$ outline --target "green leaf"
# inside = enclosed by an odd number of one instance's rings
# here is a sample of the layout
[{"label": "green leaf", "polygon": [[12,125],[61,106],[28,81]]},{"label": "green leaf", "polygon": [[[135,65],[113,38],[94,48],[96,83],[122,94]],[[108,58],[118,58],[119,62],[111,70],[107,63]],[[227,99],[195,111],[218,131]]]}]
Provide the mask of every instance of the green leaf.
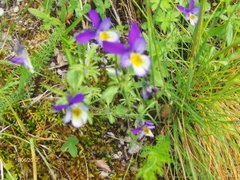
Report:
[{"label": "green leaf", "polygon": [[43,23],[48,23],[53,26],[62,25],[61,21],[59,19],[52,17],[51,17],[47,14],[37,9],[32,8],[28,8],[28,11],[34,16],[38,18],[43,20],[45,22]]},{"label": "green leaf", "polygon": [[40,10],[32,8],[29,8],[28,11],[34,16],[40,19],[45,20],[49,20],[50,16],[48,14],[44,14],[46,13],[40,11]]},{"label": "green leaf", "polygon": [[72,69],[67,72],[67,81],[70,87],[75,91],[77,91],[78,87],[79,89],[81,85],[84,78],[84,75],[83,77],[81,69],[77,68],[74,66],[72,66]]},{"label": "green leaf", "polygon": [[108,114],[108,118],[110,123],[113,124],[115,122],[115,118],[112,114]]},{"label": "green leaf", "polygon": [[99,13],[102,18],[106,16],[106,9],[110,8],[111,6],[110,0],[93,0],[94,3],[97,8],[96,9],[98,13],[99,11]]},{"label": "green leaf", "polygon": [[138,171],[137,175],[138,179],[140,177],[144,180],[149,180],[147,179],[155,180],[157,179],[156,175],[161,176],[163,176],[164,172],[163,169],[166,164],[170,164],[171,163],[170,152],[171,147],[170,140],[168,137],[162,136],[158,136],[157,138],[156,136],[157,142],[155,146],[146,146],[143,151],[141,155],[141,156],[146,158],[146,160]]},{"label": "green leaf", "polygon": [[117,93],[119,88],[118,86],[111,86],[113,87],[109,87],[102,93],[102,97],[101,98],[105,100],[107,102],[108,106],[112,101],[114,97]]},{"label": "green leaf", "polygon": [[68,151],[72,157],[76,157],[78,152],[76,145],[80,142],[79,141],[76,137],[69,137],[66,142],[62,145],[61,149],[63,152]]},{"label": "green leaf", "polygon": [[87,13],[91,8],[92,7],[88,4],[86,4],[82,7],[84,8],[82,9],[79,8],[75,9],[76,17],[78,18],[82,18],[83,15],[87,14]]},{"label": "green leaf", "polygon": [[227,38],[227,45],[230,45],[232,43],[233,35],[233,25],[230,23],[228,23],[226,35],[227,35],[226,40]]},{"label": "green leaf", "polygon": [[154,12],[158,7],[159,9],[160,0],[150,0],[151,6],[151,8]]},{"label": "green leaf", "polygon": [[43,3],[44,11],[46,14],[50,14],[54,0],[44,0]]},{"label": "green leaf", "polygon": [[115,109],[114,111],[116,115],[120,116],[127,115],[125,114],[129,111],[128,110],[125,106],[121,105],[118,105]]}]

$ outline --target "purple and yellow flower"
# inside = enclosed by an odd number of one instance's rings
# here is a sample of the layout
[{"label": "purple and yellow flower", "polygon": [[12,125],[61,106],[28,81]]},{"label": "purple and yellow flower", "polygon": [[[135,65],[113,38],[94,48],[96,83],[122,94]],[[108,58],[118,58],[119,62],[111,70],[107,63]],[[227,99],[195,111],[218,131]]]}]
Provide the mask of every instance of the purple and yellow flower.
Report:
[{"label": "purple and yellow flower", "polygon": [[108,53],[116,54],[120,55],[120,61],[121,65],[125,68],[130,66],[133,68],[135,75],[140,76],[138,77],[144,76],[148,73],[151,63],[149,56],[143,54],[146,49],[146,43],[144,39],[141,35],[141,33],[140,29],[137,24],[133,22],[130,29],[128,36],[128,47],[125,47],[125,45],[119,42],[115,42],[115,43],[103,41],[103,49]]},{"label": "purple and yellow flower", "polygon": [[68,102],[66,104],[62,104],[56,105],[53,107],[55,111],[59,112],[60,111],[66,109],[66,113],[63,121],[65,122],[63,123],[68,123],[71,121],[72,121],[72,125],[77,128],[81,127],[82,126],[87,123],[87,117],[88,107],[87,107],[82,103],[84,99],[85,95],[80,93],[76,95],[68,98]]},{"label": "purple and yellow flower", "polygon": [[15,46],[15,49],[17,56],[13,57],[15,58],[10,59],[11,62],[15,64],[19,64],[22,65],[28,69],[29,69],[29,71],[33,73],[34,71],[34,69],[32,65],[27,51],[21,44],[17,43]]},{"label": "purple and yellow flower", "polygon": [[101,19],[99,15],[96,11],[97,10],[90,10],[88,14],[93,26],[93,28],[91,29],[87,29],[82,32],[76,36],[76,39],[77,43],[82,44],[86,43],[93,39],[97,39],[96,40],[101,46],[103,41],[116,42],[119,40],[119,35],[117,32],[109,30],[111,26],[111,23],[110,18],[106,18],[102,20]]},{"label": "purple and yellow flower", "polygon": [[146,85],[143,89],[142,91],[142,95],[143,99],[148,99],[152,94],[157,92],[158,90],[158,88]]},{"label": "purple and yellow flower", "polygon": [[198,20],[198,14],[200,9],[199,7],[195,7],[194,5],[194,3],[195,5],[194,0],[189,0],[189,8],[185,8],[185,7],[179,5],[177,6],[178,10],[184,14],[186,16],[187,20],[189,20],[191,25],[195,26],[197,24]]},{"label": "purple and yellow flower", "polygon": [[152,133],[151,129],[155,129],[155,127],[153,123],[151,122],[145,121],[147,122],[141,123],[143,124],[139,127],[131,129],[131,132],[135,135],[139,134],[137,135],[139,135],[138,138],[141,139],[145,136],[154,137],[153,133]]}]

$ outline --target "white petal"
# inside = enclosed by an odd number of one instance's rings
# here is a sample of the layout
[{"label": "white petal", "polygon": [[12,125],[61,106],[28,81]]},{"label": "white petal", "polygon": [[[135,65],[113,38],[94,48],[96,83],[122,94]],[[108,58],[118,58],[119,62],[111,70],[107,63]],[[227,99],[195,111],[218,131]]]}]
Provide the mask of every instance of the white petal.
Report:
[{"label": "white petal", "polygon": [[[99,44],[102,45],[102,41],[115,42],[117,42],[119,39],[119,34],[117,32],[113,31],[99,31],[98,33],[97,31],[96,39]],[[102,38],[101,39],[101,34],[104,34]]]},{"label": "white petal", "polygon": [[143,67],[139,67],[133,66],[133,68],[135,75],[139,76],[142,77],[140,76],[144,76],[148,73],[147,72]]},{"label": "white petal", "polygon": [[72,116],[72,125],[77,128],[81,127],[83,124],[82,120],[82,116]]},{"label": "white petal", "polygon": [[69,123],[71,120],[72,114],[71,109],[68,108],[66,111],[66,113],[63,120],[64,123]]},{"label": "white petal", "polygon": [[119,34],[117,32],[113,31],[108,31],[107,34],[108,34],[110,38],[108,39],[106,40],[110,42],[115,42],[119,40]]},{"label": "white petal", "polygon": [[190,17],[190,24],[194,26],[196,26],[196,25],[198,21],[198,16],[193,15],[194,17],[192,20]]},{"label": "white petal", "polygon": [[147,74],[149,70],[151,62],[150,63],[150,59],[149,57],[145,55],[141,55],[141,60],[142,58],[143,63],[140,67],[138,66],[132,65],[133,67],[133,69],[136,75],[139,76],[143,76]]},{"label": "white petal", "polygon": [[79,108],[81,111],[81,112],[80,116],[76,116],[73,112],[72,115],[72,125],[77,128],[78,128],[84,125],[87,121],[87,114],[88,108],[84,105],[80,103],[80,104],[75,105],[73,109],[75,108]]},{"label": "white petal", "polygon": [[145,70],[148,71],[150,67],[151,62],[149,56],[143,55],[141,55],[141,57],[144,63],[143,65]]}]

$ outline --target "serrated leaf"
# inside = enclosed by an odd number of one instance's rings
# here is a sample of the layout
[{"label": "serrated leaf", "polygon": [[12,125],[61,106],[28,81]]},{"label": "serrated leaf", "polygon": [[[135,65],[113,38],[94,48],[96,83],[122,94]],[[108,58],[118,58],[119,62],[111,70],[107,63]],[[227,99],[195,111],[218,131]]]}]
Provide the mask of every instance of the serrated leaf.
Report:
[{"label": "serrated leaf", "polygon": [[170,140],[168,137],[160,136],[159,136],[155,139],[157,139],[157,142],[155,146],[146,146],[143,151],[141,155],[141,156],[146,158],[146,160],[139,170],[138,169],[137,177],[141,177],[143,180],[147,180],[149,179],[153,180],[157,179],[156,175],[162,176],[164,171],[163,170],[165,164],[170,164],[171,160],[170,155],[170,150],[171,146],[170,144]]},{"label": "serrated leaf", "polygon": [[110,86],[112,87],[108,87],[102,94],[102,97],[101,98],[106,101],[108,105],[111,103],[115,95],[117,94],[119,87],[115,86]]}]

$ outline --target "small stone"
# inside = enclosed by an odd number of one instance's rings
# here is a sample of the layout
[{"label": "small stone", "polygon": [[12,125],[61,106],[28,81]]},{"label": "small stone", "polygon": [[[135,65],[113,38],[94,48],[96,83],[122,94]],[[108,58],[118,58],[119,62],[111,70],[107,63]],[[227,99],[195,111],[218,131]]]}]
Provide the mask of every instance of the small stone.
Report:
[{"label": "small stone", "polygon": [[51,62],[50,65],[50,67],[55,67],[57,65],[53,62]]},{"label": "small stone", "polygon": [[119,159],[120,158],[119,155],[115,154],[113,155],[113,159]]},{"label": "small stone", "polygon": [[19,7],[17,6],[16,5],[13,9],[13,12],[16,13],[19,11]]},{"label": "small stone", "polygon": [[142,149],[142,146],[138,143],[136,142],[129,148],[128,153],[130,154],[134,154],[138,152]]},{"label": "small stone", "polygon": [[3,8],[0,8],[0,17],[4,15],[4,12]]},{"label": "small stone", "polygon": [[101,178],[105,178],[109,176],[109,173],[104,171],[101,171],[100,176]]},{"label": "small stone", "polygon": [[63,71],[60,69],[58,69],[57,72],[59,75],[63,75]]}]

